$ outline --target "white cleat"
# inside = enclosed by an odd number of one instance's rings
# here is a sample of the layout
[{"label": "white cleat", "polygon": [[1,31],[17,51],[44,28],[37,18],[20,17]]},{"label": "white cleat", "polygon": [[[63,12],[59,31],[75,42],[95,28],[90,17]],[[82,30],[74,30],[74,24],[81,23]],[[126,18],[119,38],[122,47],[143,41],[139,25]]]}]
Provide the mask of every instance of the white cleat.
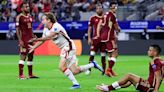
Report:
[{"label": "white cleat", "polygon": [[91,73],[91,71],[87,70],[85,72],[86,75],[90,75]]}]

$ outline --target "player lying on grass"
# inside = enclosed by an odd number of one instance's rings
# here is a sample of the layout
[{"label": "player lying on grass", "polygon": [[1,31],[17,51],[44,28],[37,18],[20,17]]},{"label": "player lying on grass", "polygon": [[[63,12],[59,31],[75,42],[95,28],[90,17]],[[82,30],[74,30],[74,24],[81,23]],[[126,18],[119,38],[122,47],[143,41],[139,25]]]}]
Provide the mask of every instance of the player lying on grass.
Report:
[{"label": "player lying on grass", "polygon": [[122,80],[117,81],[110,85],[109,86],[104,84],[100,85],[97,85],[96,88],[101,91],[106,92],[110,92],[111,90],[115,90],[120,88],[124,88],[129,87],[132,83],[136,88],[136,90],[139,90],[141,92],[158,92],[159,89],[163,79],[164,73],[164,62],[160,57],[161,48],[157,45],[151,45],[149,48],[148,52],[148,56],[152,59],[149,64],[149,76],[147,80],[145,80],[138,76],[133,74],[128,74],[121,79]]},{"label": "player lying on grass", "polygon": [[73,40],[71,40],[67,34],[65,29],[58,23],[55,17],[52,13],[47,13],[42,16],[42,22],[44,25],[43,36],[40,38],[31,39],[30,43],[31,42],[33,42],[37,41],[37,43],[35,45],[31,46],[30,52],[31,52],[42,44],[47,40],[52,40],[54,44],[55,44],[61,49],[61,53],[60,55],[61,59],[59,65],[59,69],[72,81],[73,85],[71,88],[71,89],[80,88],[80,86],[76,79],[75,79],[74,75],[82,72],[94,67],[100,70],[101,71],[103,71],[99,65],[94,61],[86,65],[81,66],[77,66],[76,52],[76,48],[74,43]]}]

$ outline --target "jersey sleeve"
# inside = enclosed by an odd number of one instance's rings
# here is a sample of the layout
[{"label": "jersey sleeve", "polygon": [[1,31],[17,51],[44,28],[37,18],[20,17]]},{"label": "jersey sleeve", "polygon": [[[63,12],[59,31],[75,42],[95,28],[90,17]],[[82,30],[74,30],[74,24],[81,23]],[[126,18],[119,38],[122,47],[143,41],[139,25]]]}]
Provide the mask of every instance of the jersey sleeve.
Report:
[{"label": "jersey sleeve", "polygon": [[93,26],[94,22],[93,24],[93,17],[91,17],[88,23],[88,26]]},{"label": "jersey sleeve", "polygon": [[16,25],[15,23],[16,27],[19,27],[20,26],[20,22],[21,18],[20,20],[21,16],[22,15],[18,15],[16,18]]},{"label": "jersey sleeve", "polygon": [[161,70],[162,64],[161,64],[159,59],[155,59],[157,60],[154,60],[153,69],[155,73],[156,71]]}]

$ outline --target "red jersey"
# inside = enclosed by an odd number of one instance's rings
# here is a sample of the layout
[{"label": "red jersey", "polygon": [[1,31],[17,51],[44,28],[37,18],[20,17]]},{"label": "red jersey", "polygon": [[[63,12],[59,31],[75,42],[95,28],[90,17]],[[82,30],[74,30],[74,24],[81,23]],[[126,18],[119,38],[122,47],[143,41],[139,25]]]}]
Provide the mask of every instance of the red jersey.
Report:
[{"label": "red jersey", "polygon": [[97,39],[98,37],[97,33],[98,27],[100,24],[101,26],[102,18],[103,17],[96,15],[95,15],[91,17],[88,24],[89,26],[93,26],[94,29],[93,34],[93,39]]},{"label": "red jersey", "polygon": [[29,16],[22,15],[24,14],[19,14],[16,19],[16,27],[21,31],[22,39],[21,37],[22,41],[27,42],[33,37],[32,26],[32,18],[28,15]]},{"label": "red jersey", "polygon": [[155,87],[156,82],[155,77],[155,73],[156,71],[160,71],[161,73],[162,78],[164,75],[164,61],[163,61],[159,58],[155,58],[151,63],[150,61],[149,68],[149,75],[148,80],[151,86],[154,87]]},{"label": "red jersey", "polygon": [[114,25],[114,24],[118,23],[116,21],[116,15],[115,14],[111,12],[107,12],[103,17],[103,22],[102,26],[103,26],[101,31],[100,34],[101,32],[101,37],[100,37],[102,42],[106,42],[110,40],[114,40],[116,37],[116,35]]}]

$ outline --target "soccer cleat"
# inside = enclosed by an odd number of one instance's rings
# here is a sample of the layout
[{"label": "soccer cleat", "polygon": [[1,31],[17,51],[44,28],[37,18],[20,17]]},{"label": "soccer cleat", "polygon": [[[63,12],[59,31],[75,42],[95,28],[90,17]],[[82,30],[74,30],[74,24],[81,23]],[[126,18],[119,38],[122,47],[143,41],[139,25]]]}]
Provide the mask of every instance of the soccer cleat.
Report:
[{"label": "soccer cleat", "polygon": [[99,71],[103,72],[103,70],[100,65],[97,65],[99,64],[95,61],[90,62],[94,64],[94,68],[98,69]]},{"label": "soccer cleat", "polygon": [[110,92],[108,88],[108,85],[103,84],[101,85],[97,85],[96,88],[101,91],[104,92]]},{"label": "soccer cleat", "polygon": [[69,89],[76,89],[80,88],[80,85],[79,84],[75,84]]},{"label": "soccer cleat", "polygon": [[39,78],[39,77],[32,75],[33,76],[29,76],[28,79],[34,79]]},{"label": "soccer cleat", "polygon": [[112,77],[117,76],[115,72],[111,69],[108,68],[105,73],[108,77]]},{"label": "soccer cleat", "polygon": [[21,75],[17,78],[21,80],[23,80],[27,78],[23,75]]}]

